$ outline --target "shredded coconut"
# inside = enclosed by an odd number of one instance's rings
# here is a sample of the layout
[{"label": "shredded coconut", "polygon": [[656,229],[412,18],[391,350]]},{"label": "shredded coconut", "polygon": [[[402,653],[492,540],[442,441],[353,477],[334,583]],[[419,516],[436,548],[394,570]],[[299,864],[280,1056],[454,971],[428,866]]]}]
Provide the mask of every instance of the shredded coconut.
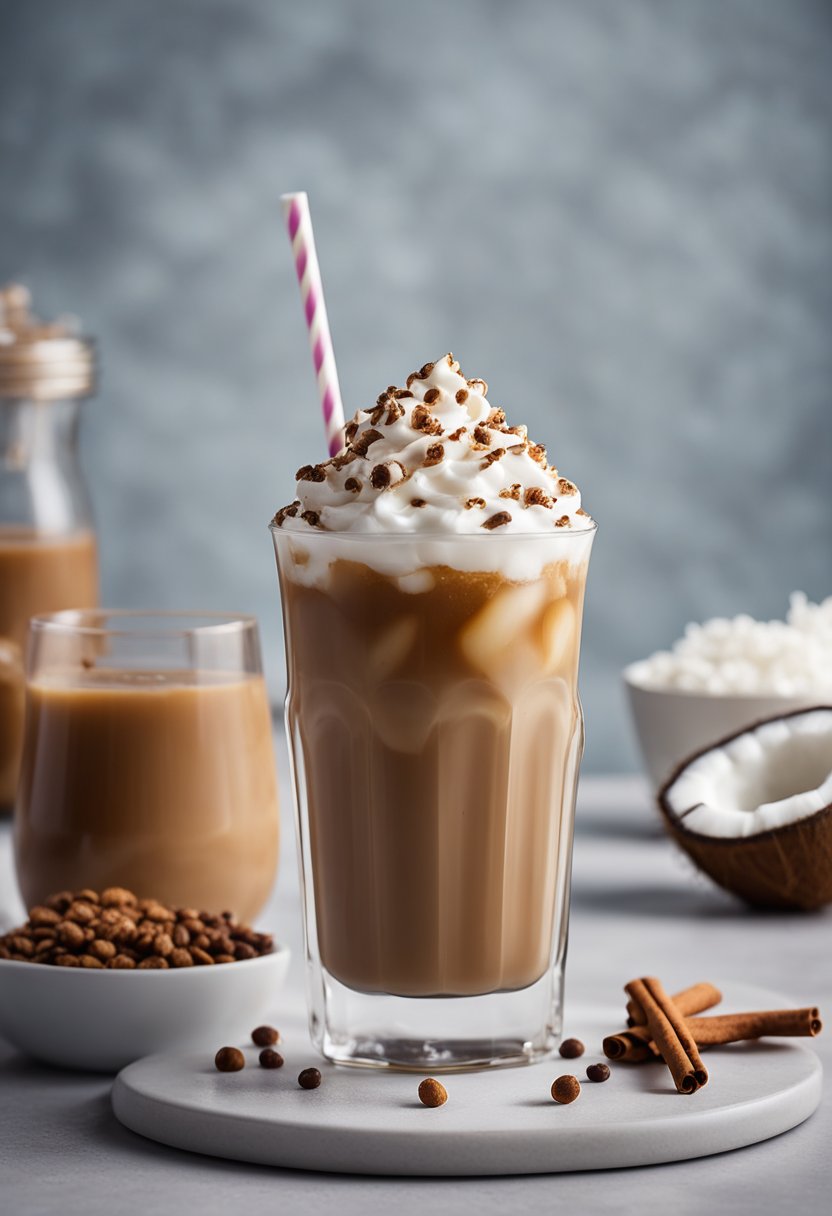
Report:
[{"label": "shredded coconut", "polygon": [[832,596],[817,604],[810,602],[803,592],[793,592],[785,621],[757,621],[747,614],[732,619],[714,618],[702,624],[688,624],[683,637],[675,643],[670,651],[660,651],[628,668],[627,674],[632,683],[649,688],[674,689],[729,695],[751,695],[816,696],[820,699],[832,697]]}]

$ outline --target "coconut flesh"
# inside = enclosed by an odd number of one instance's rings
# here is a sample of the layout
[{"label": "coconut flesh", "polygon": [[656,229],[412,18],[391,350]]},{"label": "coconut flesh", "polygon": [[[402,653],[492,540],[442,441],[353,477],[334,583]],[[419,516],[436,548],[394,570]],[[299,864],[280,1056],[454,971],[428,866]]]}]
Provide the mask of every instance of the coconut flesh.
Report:
[{"label": "coconut flesh", "polygon": [[797,711],[756,725],[709,748],[684,763],[660,793],[660,804],[670,832],[704,870],[721,885],[753,903],[765,906],[815,908],[832,900],[832,707]]}]

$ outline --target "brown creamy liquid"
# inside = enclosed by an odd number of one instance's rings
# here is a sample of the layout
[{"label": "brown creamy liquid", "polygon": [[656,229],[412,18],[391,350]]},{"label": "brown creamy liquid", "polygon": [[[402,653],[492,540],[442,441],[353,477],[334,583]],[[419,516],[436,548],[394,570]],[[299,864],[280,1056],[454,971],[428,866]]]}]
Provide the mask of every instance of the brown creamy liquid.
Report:
[{"label": "brown creamy liquid", "polygon": [[0,528],[0,809],[10,809],[15,797],[23,732],[23,657],[29,618],[36,614],[75,608],[92,608],[98,603],[98,569],[95,537],[90,531],[64,537],[49,537],[28,531]]},{"label": "brown creamy liquid", "polygon": [[133,672],[101,669],[33,680],[27,688],[26,737],[16,821],[16,864],[22,896],[29,907],[57,890],[119,885],[171,905],[229,911],[242,919],[254,918],[267,899],[277,865],[279,824],[270,712],[263,677],[207,672]]},{"label": "brown creamy liquid", "polygon": [[317,931],[322,964],[333,977],[353,989],[409,996],[468,995],[523,988],[538,980],[550,966],[556,902],[568,871],[572,821],[571,784],[583,732],[576,683],[585,571],[552,564],[534,584],[513,584],[499,575],[434,568],[432,589],[415,595],[361,564],[342,561],[332,564],[326,591],[284,579],[290,674],[289,721],[307,788]]}]

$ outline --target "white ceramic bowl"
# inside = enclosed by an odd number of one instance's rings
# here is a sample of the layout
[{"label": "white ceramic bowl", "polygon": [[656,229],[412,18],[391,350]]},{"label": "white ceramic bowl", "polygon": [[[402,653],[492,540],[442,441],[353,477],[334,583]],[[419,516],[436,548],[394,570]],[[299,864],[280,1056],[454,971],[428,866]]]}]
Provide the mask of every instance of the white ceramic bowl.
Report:
[{"label": "white ceramic bowl", "polygon": [[247,1042],[250,1032],[276,1007],[278,992],[286,976],[290,951],[281,946],[269,955],[234,963],[163,970],[104,970],[63,967],[0,959],[0,1032],[22,1052],[48,1063],[75,1069],[114,1072],[141,1057],[170,1049],[203,1047],[213,1053],[221,1046]]},{"label": "white ceramic bowl", "polygon": [[816,699],[768,695],[727,695],[647,688],[632,679],[634,664],[624,670],[623,674],[636,734],[646,770],[654,789],[658,791],[678,765],[696,752],[762,719],[813,705]]}]

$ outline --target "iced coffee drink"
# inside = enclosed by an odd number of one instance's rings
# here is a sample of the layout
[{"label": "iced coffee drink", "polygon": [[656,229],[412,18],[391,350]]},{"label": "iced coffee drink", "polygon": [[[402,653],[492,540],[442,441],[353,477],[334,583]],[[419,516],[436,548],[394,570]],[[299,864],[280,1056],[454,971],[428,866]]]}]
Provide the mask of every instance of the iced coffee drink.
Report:
[{"label": "iced coffee drink", "polygon": [[546,451],[488,401],[483,380],[465,380],[451,355],[410,375],[404,388],[391,387],[347,425],[345,448],[331,460],[299,469],[296,501],[278,512],[273,525],[282,588],[289,674],[287,717],[298,791],[312,988],[312,1032],[325,1054],[335,1059],[436,1068],[533,1058],[556,1044],[567,915],[574,793],[583,738],[576,686],[584,585],[594,529],[576,487],[549,464]]},{"label": "iced coffee drink", "polygon": [[29,907],[58,890],[120,886],[187,908],[226,908],[248,921],[260,912],[272,887],[278,859],[279,818],[268,692],[262,673],[256,621],[217,614],[151,614],[96,610],[37,617],[31,622],[26,690],[25,738],[15,819],[15,859],[20,892]]}]

